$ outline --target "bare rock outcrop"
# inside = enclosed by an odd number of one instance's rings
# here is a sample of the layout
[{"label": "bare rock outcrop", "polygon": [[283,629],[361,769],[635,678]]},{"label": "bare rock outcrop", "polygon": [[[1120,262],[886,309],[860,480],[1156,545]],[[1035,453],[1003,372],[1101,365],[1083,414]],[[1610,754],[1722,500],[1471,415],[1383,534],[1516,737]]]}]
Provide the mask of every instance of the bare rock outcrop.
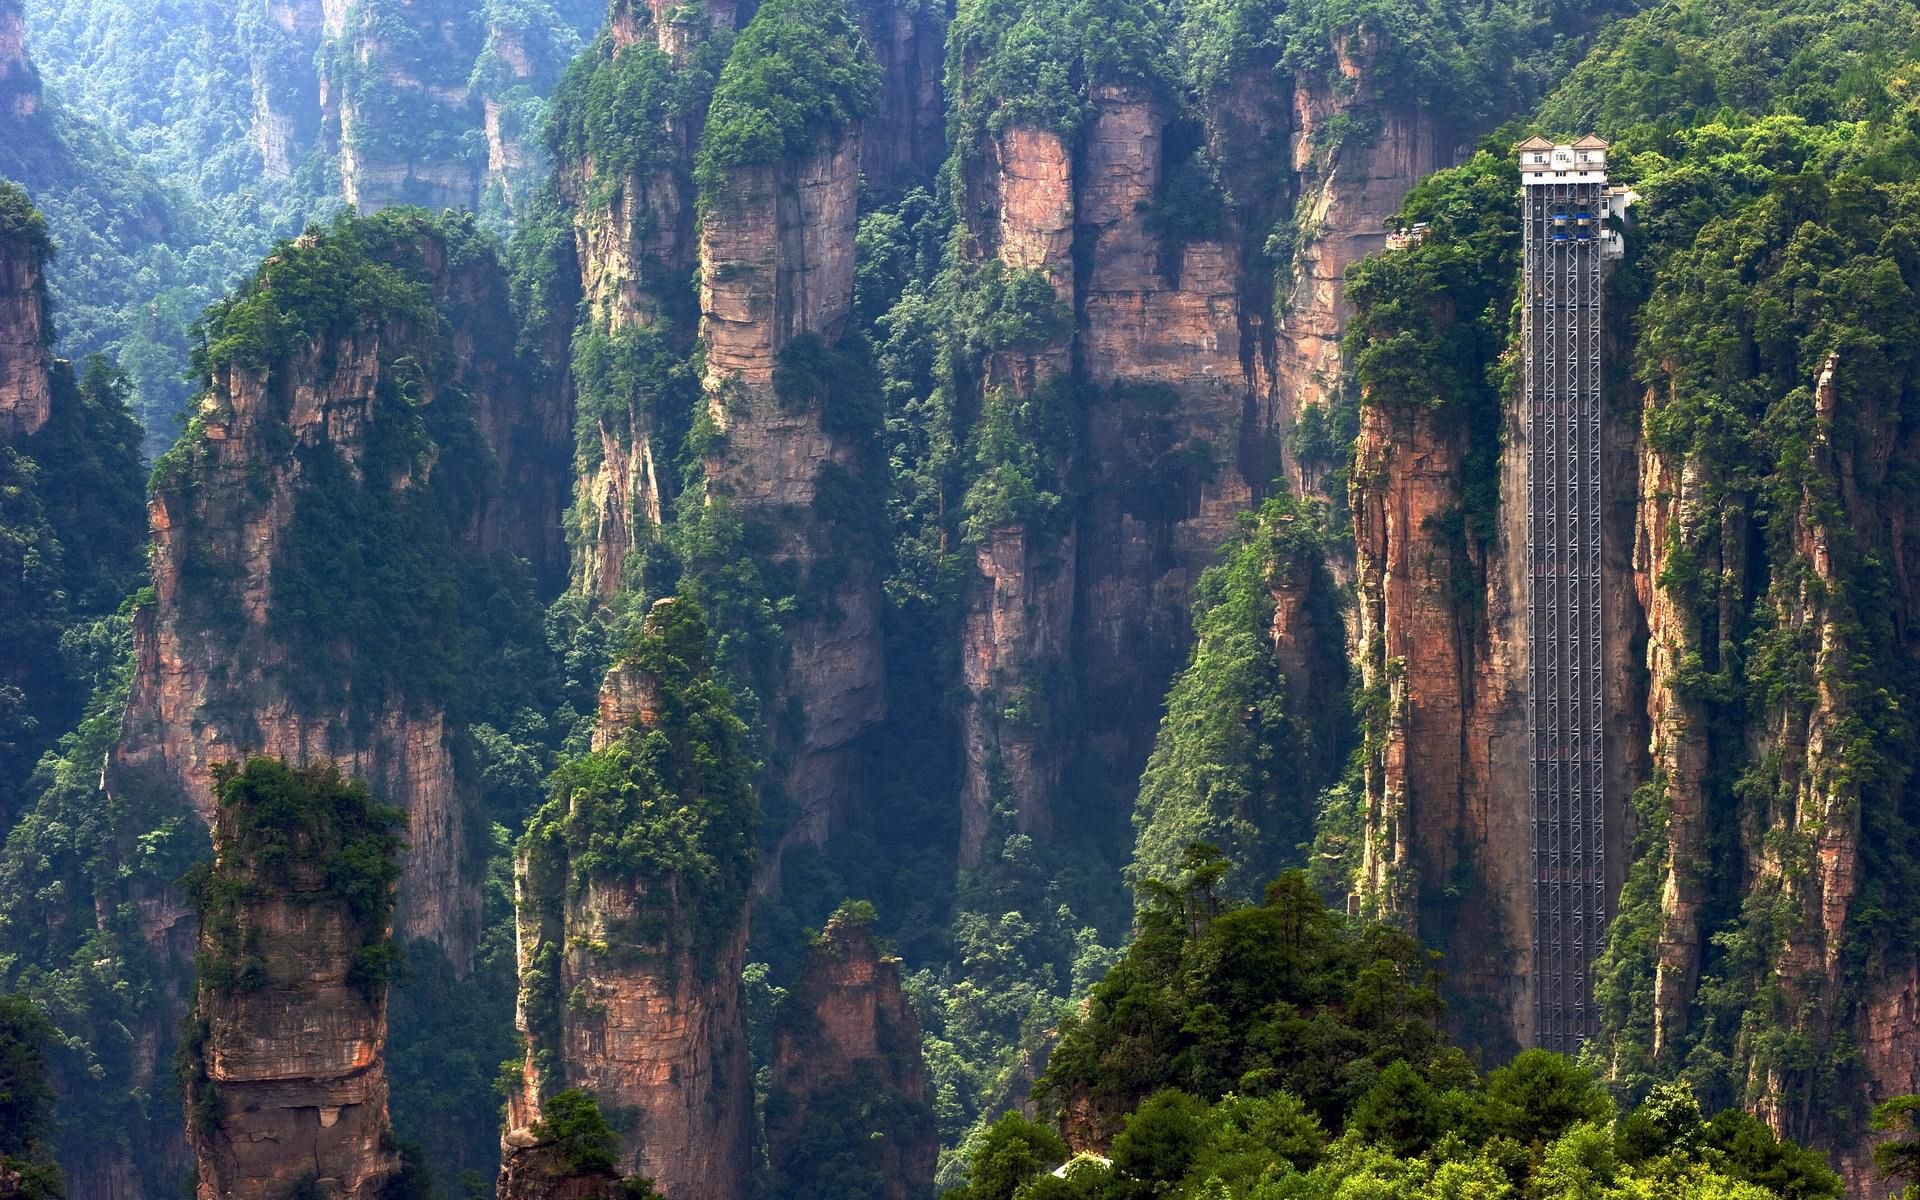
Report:
[{"label": "bare rock outcrop", "polygon": [[[1072,528],[1039,530],[1020,520],[997,520],[975,533],[974,572],[966,584],[961,639],[961,673],[967,696],[962,714],[963,774],[960,795],[959,862],[964,867],[979,863],[997,810],[1009,812],[1014,828],[1027,833],[1051,828],[1051,793],[1058,783],[1064,749],[1031,717],[1070,672],[1077,564]],[[1072,153],[1067,141],[1053,131],[1014,124],[986,141],[978,169],[968,173],[969,211],[981,215],[969,229],[971,249],[982,267],[1043,280],[1062,309],[1070,309],[1076,292],[1072,255],[1075,205]],[[981,367],[983,403],[1006,403],[994,393],[1030,399],[1064,384],[1073,360],[1069,331],[1057,329],[988,355]]]},{"label": "bare rock outcrop", "polygon": [[630,1195],[623,1178],[616,1170],[603,1167],[582,1168],[568,1161],[562,1148],[549,1141],[542,1141],[527,1128],[513,1129],[504,1136],[502,1162],[494,1193],[498,1200],[623,1200]]},{"label": "bare rock outcrop", "polygon": [[[1869,1133],[1858,1116],[1869,1103],[1920,1089],[1920,961],[1911,945],[1878,943],[1863,962],[1859,943],[1876,908],[1874,824],[1901,819],[1902,785],[1862,767],[1876,704],[1861,686],[1861,646],[1874,635],[1853,606],[1863,558],[1885,570],[1881,634],[1909,653],[1920,603],[1920,573],[1912,562],[1913,497],[1883,481],[1920,457],[1920,441],[1892,413],[1899,402],[1833,352],[1814,378],[1801,462],[1781,465],[1798,481],[1762,563],[1748,525],[1760,519],[1743,501],[1710,490],[1702,456],[1649,438],[1642,457],[1645,482],[1638,537],[1648,617],[1647,670],[1661,829],[1651,860],[1661,868],[1653,932],[1652,1060],[1671,1065],[1703,1036],[1698,996],[1714,933],[1712,889],[1730,887],[1779,915],[1775,936],[1737,978],[1756,989],[1766,1019],[1805,1041],[1819,1060],[1840,1052],[1855,1059],[1830,1082],[1819,1069],[1736,1042],[1738,1089],[1743,1103],[1783,1136],[1833,1151],[1851,1197],[1876,1194]],[[1751,605],[1768,614],[1772,627],[1762,644],[1774,653],[1745,661],[1745,676],[1797,681],[1756,695],[1738,729],[1708,707],[1694,679],[1725,662],[1728,631],[1740,628]],[[1731,755],[1748,762],[1736,816],[1715,804],[1718,773]],[[1757,599],[1730,585],[1704,605],[1691,579],[1766,580]],[[1662,381],[1647,398],[1650,413],[1684,399],[1677,385]],[[1738,839],[1737,875],[1715,856],[1714,839]]]},{"label": "bare rock outcrop", "polygon": [[[45,425],[50,414],[53,364],[44,263],[48,253],[43,224],[20,193],[12,192],[0,198],[8,207],[0,212],[0,433],[11,439],[33,435]],[[0,39],[5,38],[5,13],[0,11]],[[0,56],[5,52],[4,40],[0,40]],[[6,70],[0,57],[0,74]],[[21,211],[13,210],[17,198]]]},{"label": "bare rock outcrop", "polygon": [[[634,144],[647,147],[630,162],[598,157],[585,133],[556,166],[555,184],[573,217],[572,255],[588,334],[615,339],[649,335],[675,356],[691,354],[698,325],[697,298],[690,283],[700,259],[693,157],[704,118],[704,97],[687,107],[624,113]],[[678,482],[666,465],[680,449],[671,435],[676,404],[646,388],[643,394],[582,398],[591,427],[581,433],[575,467],[573,587],[584,594],[608,601],[626,585],[630,554],[645,547],[669,513]],[[694,51],[716,33],[731,33],[735,18],[733,5],[718,1],[680,7],[623,0],[612,5],[607,38],[593,49],[596,72],[612,73],[648,69],[688,84]],[[573,352],[563,338],[555,347],[555,361],[563,361]]]},{"label": "bare rock outcrop", "polygon": [[[1449,129],[1425,108],[1387,103],[1376,70],[1379,48],[1369,34],[1338,39],[1332,78],[1304,75],[1295,82],[1290,136],[1297,191],[1293,209],[1290,278],[1277,298],[1275,384],[1282,435],[1309,405],[1329,406],[1345,372],[1339,347],[1351,309],[1345,294],[1345,273],[1351,265],[1385,247],[1389,225],[1413,184],[1459,159],[1463,132]],[[1343,125],[1372,131],[1341,140],[1332,132]],[[1297,485],[1305,482],[1295,464],[1292,469]]]},{"label": "bare rock outcrop", "polygon": [[528,1048],[521,1079],[509,1101],[506,1167],[534,1143],[547,1099],[574,1087],[592,1094],[619,1138],[618,1171],[650,1178],[668,1196],[739,1196],[749,1194],[753,1097],[741,982],[745,958],[754,812],[751,769],[739,742],[742,732],[705,665],[707,629],[686,602],[667,600],[650,612],[639,651],[610,675],[595,752],[561,774],[557,797],[535,817],[517,855],[515,875],[521,988],[517,1019]]},{"label": "bare rock outcrop", "polygon": [[[335,761],[409,814],[410,848],[398,919],[403,937],[433,939],[457,965],[468,960],[478,933],[477,881],[466,860],[473,781],[464,776],[444,695],[433,680],[452,633],[423,606],[404,649],[424,655],[409,676],[369,643],[409,617],[388,597],[378,626],[354,622],[352,605],[311,611],[315,571],[328,575],[327,586],[369,599],[382,570],[331,565],[326,530],[342,511],[357,513],[363,555],[425,555],[434,570],[452,570],[452,559],[510,549],[536,562],[557,563],[560,478],[540,465],[553,414],[540,411],[499,330],[510,327],[500,269],[486,254],[456,261],[431,223],[411,217],[388,248],[437,309],[455,316],[443,325],[433,311],[366,312],[349,328],[315,328],[278,353],[220,360],[192,428],[160,469],[150,504],[154,601],[136,619],[136,671],[122,736],[107,773],[109,788],[165,786],[204,802],[214,764],[263,752],[295,762]],[[278,264],[270,259],[250,288],[273,298]],[[421,579],[406,594],[429,606],[444,578]],[[445,415],[438,443],[415,421],[428,410]],[[503,476],[530,489],[517,497],[500,488]],[[321,254],[322,246],[308,242],[290,253]]]},{"label": "bare rock outcrop", "polygon": [[860,150],[861,171],[869,187],[888,197],[907,187],[928,183],[945,154],[945,115],[943,86],[946,22],[943,9],[890,1],[859,5],[856,17],[882,71],[874,116],[865,123]]},{"label": "bare rock outcrop", "polygon": [[1168,164],[1178,169],[1200,153],[1199,132],[1143,87],[1104,87],[1094,95],[1094,116],[1076,160],[1076,225],[1089,262],[1080,284],[1079,374],[1094,389],[1087,413],[1086,451],[1092,491],[1079,523],[1075,646],[1087,715],[1100,760],[1113,763],[1113,783],[1123,789],[1145,764],[1141,732],[1156,723],[1166,687],[1185,657],[1189,638],[1188,604],[1195,583],[1246,512],[1268,491],[1279,463],[1269,361],[1253,323],[1261,288],[1243,262],[1236,214],[1221,212],[1214,229],[1179,233],[1167,208]]},{"label": "bare rock outcrop", "polygon": [[856,1145],[857,1170],[880,1183],[875,1195],[890,1200],[912,1200],[930,1193],[938,1150],[917,1018],[902,988],[901,960],[882,954],[860,914],[844,910],[833,917],[809,950],[803,975],[786,1002],[774,1033],[767,1135],[771,1165],[782,1188],[805,1192],[810,1179],[808,1157],[825,1145]]},{"label": "bare rock outcrop", "polygon": [[363,786],[346,783],[332,767],[296,771],[262,758],[218,774],[213,863],[197,887],[201,921],[197,999],[189,1021],[188,1137],[196,1157],[197,1200],[279,1200],[305,1182],[340,1200],[378,1200],[401,1167],[389,1135],[385,1067],[387,965],[392,952],[389,927],[399,836]]},{"label": "bare rock outcrop", "polygon": [[822,133],[808,154],[732,169],[710,199],[701,231],[701,339],[705,348],[707,414],[718,436],[705,461],[706,496],[768,532],[770,562],[795,574],[802,590],[819,593],[784,628],[788,660],[777,670],[768,715],[769,734],[786,759],[782,788],[797,814],[786,838],[819,844],[856,804],[862,776],[856,743],[883,716],[885,700],[881,650],[879,577],[873,562],[834,543],[833,521],[820,515],[826,490],[876,471],[873,430],[849,426],[837,405],[838,389],[850,383],[821,373],[846,329],[852,307],[861,138],[858,125]]}]

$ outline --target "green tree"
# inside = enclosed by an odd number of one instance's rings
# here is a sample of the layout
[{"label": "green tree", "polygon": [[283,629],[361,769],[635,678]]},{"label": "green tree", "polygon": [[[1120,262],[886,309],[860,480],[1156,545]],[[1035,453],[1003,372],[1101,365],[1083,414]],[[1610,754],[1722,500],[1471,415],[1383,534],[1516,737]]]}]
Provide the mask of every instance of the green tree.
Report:
[{"label": "green tree", "polygon": [[1437,1095],[1428,1081],[1404,1061],[1396,1061],[1381,1071],[1372,1086],[1361,1097],[1349,1117],[1349,1128],[1361,1139],[1384,1146],[1400,1157],[1415,1157],[1425,1152],[1443,1131],[1444,1121]]},{"label": "green tree", "polygon": [[1484,1096],[1485,1119],[1491,1133],[1525,1145],[1545,1144],[1559,1137],[1575,1125],[1585,1122],[1604,1122],[1613,1116],[1613,1104],[1592,1071],[1560,1055],[1540,1050],[1528,1050],[1487,1075]]},{"label": "green tree", "polygon": [[45,1048],[55,1030],[39,1007],[23,996],[0,994],[0,1196],[10,1200],[56,1200],[64,1194],[59,1170],[51,1161],[47,1139],[53,1128],[54,1095]]},{"label": "green tree", "polygon": [[1112,1161],[1115,1169],[1129,1176],[1165,1188],[1183,1179],[1200,1153],[1209,1133],[1208,1106],[1204,1101],[1178,1090],[1165,1090],[1149,1098],[1133,1112],[1113,1142]]},{"label": "green tree", "polygon": [[1874,1165],[1881,1175],[1892,1180],[1905,1179],[1910,1183],[1909,1194],[1920,1187],[1920,1095],[1905,1095],[1886,1100],[1874,1108],[1871,1120],[1875,1130],[1894,1135],[1875,1145],[1873,1152]]},{"label": "green tree", "polygon": [[617,1166],[619,1151],[618,1137],[606,1122],[594,1097],[581,1089],[571,1088],[556,1093],[541,1104],[541,1116],[530,1131],[540,1142],[552,1146],[568,1170],[574,1172],[611,1171]]},{"label": "green tree", "polygon": [[964,1186],[947,1193],[943,1200],[1010,1200],[1029,1179],[1052,1169],[1068,1157],[1065,1142],[1052,1130],[1029,1120],[1016,1112],[1008,1112],[983,1130],[966,1149],[967,1181]]}]

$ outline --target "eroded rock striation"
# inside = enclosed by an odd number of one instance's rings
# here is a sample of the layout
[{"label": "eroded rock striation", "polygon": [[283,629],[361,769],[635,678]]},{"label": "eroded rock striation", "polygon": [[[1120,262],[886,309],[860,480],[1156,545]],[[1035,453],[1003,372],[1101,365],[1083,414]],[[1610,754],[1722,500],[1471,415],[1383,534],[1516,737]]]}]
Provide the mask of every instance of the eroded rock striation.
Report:
[{"label": "eroded rock striation", "polygon": [[[1365,36],[1338,34],[1328,53],[1332,66],[1274,72],[1272,63],[1231,65],[1181,105],[1154,77],[1093,85],[1071,128],[961,117],[957,127],[978,138],[958,157],[966,191],[967,249],[976,262],[1045,276],[1069,322],[985,354],[976,380],[990,421],[998,389],[1024,399],[1052,380],[1067,388],[1071,446],[1047,446],[1074,498],[1058,521],[1012,520],[968,531],[977,557],[962,632],[966,774],[961,797],[961,861],[974,862],[993,813],[1003,809],[1021,833],[1048,829],[1067,746],[1042,730],[1072,713],[1084,726],[1088,762],[1102,764],[1117,791],[1138,778],[1168,684],[1186,658],[1191,635],[1187,609],[1195,583],[1246,512],[1279,485],[1322,499],[1344,454],[1290,438],[1305,413],[1323,426],[1340,403],[1346,267],[1385,244],[1388,220],[1420,177],[1451,160],[1460,135],[1419,105],[1390,99],[1374,75],[1386,51]],[[1374,132],[1344,140],[1327,133],[1359,122]],[[967,63],[993,54],[985,47],[967,51]],[[996,97],[963,98],[990,111]]]},{"label": "eroded rock striation", "polygon": [[534,1144],[547,1100],[570,1088],[594,1096],[619,1140],[618,1171],[650,1178],[668,1196],[746,1195],[750,1173],[752,1091],[742,991],[755,818],[752,763],[740,745],[744,733],[705,662],[708,633],[704,617],[687,601],[664,600],[649,612],[639,647],[611,676],[596,749],[557,774],[555,798],[536,815],[517,853],[515,874],[521,987],[517,1019],[528,1048],[522,1075],[509,1104],[506,1161]]},{"label": "eroded rock striation", "polygon": [[[10,190],[0,200],[0,284],[0,433],[10,440],[36,434],[47,422],[51,407],[53,355],[44,265],[50,251],[43,222],[22,193]],[[0,39],[5,37],[4,13],[0,13]]]},{"label": "eroded rock striation", "polygon": [[[150,505],[154,602],[136,619],[136,669],[122,737],[107,774],[110,788],[168,786],[187,798],[209,797],[212,766],[262,752],[296,762],[335,761],[408,814],[410,851],[397,920],[403,937],[434,940],[457,965],[467,960],[478,935],[477,877],[467,859],[473,788],[456,747],[463,731],[453,710],[470,651],[461,645],[456,611],[461,570],[487,570],[496,550],[554,564],[561,479],[538,468],[545,421],[512,354],[503,278],[491,256],[422,214],[338,226],[281,249],[247,288],[246,299],[301,331],[279,343],[241,309],[220,316],[210,386],[184,439],[159,466]],[[357,272],[384,304],[342,314],[317,306],[302,280],[320,262]]]},{"label": "eroded rock striation", "polygon": [[332,765],[293,770],[276,760],[255,759],[242,768],[224,767],[215,775],[214,861],[194,885],[200,918],[197,995],[189,1021],[188,1135],[195,1157],[198,1200],[278,1200],[306,1184],[341,1200],[378,1200],[401,1167],[388,1128],[385,1058],[387,978],[395,955],[390,928],[401,813],[378,806],[362,785],[346,782]]},{"label": "eroded rock striation", "polygon": [[873,415],[855,410],[866,364],[839,351],[852,307],[855,230],[860,177],[860,131],[856,126],[824,134],[808,154],[774,163],[734,167],[711,198],[701,233],[701,338],[705,348],[707,411],[717,437],[705,461],[707,504],[720,505],[769,539],[769,564],[794,573],[807,607],[785,626],[786,661],[773,675],[768,733],[787,758],[781,785],[796,814],[788,837],[818,844],[859,803],[861,773],[855,743],[884,713],[878,573],[870,557],[835,543],[834,490],[847,495],[876,473]]},{"label": "eroded rock striation", "polygon": [[[824,1173],[857,1172],[872,1194],[894,1200],[912,1200],[930,1191],[939,1142],[928,1100],[919,1023],[902,988],[900,959],[882,954],[863,915],[847,907],[833,917],[809,950],[802,976],[787,999],[774,1034],[767,1122],[769,1157],[780,1187],[802,1193],[827,1184]],[[824,1165],[820,1158],[850,1148],[857,1163]]]}]

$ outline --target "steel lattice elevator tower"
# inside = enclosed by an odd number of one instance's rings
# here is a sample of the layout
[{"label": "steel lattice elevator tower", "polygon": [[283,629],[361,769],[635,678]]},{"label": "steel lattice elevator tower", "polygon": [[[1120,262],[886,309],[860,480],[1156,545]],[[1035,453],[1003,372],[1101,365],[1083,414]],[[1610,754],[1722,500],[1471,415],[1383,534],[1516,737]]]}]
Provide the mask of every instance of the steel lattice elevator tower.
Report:
[{"label": "steel lattice elevator tower", "polygon": [[1607,919],[1602,721],[1601,498],[1602,306],[1604,263],[1618,253],[1618,236],[1605,227],[1610,205],[1625,200],[1607,189],[1605,142],[1593,136],[1562,146],[1536,137],[1520,145],[1524,247],[1523,347],[1528,495],[1528,720],[1531,745],[1530,803],[1536,1044],[1570,1054],[1598,1030],[1591,970],[1604,942]]}]

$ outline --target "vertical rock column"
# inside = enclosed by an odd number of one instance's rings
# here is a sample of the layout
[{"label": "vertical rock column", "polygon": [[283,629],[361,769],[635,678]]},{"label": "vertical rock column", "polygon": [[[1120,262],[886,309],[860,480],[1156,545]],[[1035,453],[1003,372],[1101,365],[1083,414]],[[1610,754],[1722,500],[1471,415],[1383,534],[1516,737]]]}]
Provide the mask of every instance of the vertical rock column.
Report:
[{"label": "vertical rock column", "polygon": [[668,1197],[741,1197],[750,1193],[752,1086],[742,990],[755,819],[750,770],[728,696],[714,685],[704,662],[708,629],[685,601],[665,600],[648,614],[639,652],[608,675],[595,751],[560,771],[557,796],[533,818],[515,861],[521,989],[517,1018],[528,1048],[520,1083],[510,1100],[504,1162],[509,1171],[539,1144],[534,1132],[546,1101],[566,1088],[590,1092],[619,1138],[618,1171],[651,1178]]},{"label": "vertical rock column", "polygon": [[[1850,1196],[1872,1195],[1871,1141],[1858,1116],[1871,1102],[1920,1089],[1920,957],[1896,939],[1874,947],[1863,964],[1849,954],[1864,936],[1884,862],[1868,839],[1902,819],[1909,792],[1873,767],[1878,701],[1862,681],[1874,665],[1862,646],[1890,634],[1897,654],[1910,642],[1920,583],[1911,563],[1912,497],[1885,482],[1920,450],[1889,386],[1834,352],[1815,374],[1796,486],[1761,559],[1746,531],[1757,518],[1755,497],[1717,495],[1706,487],[1714,465],[1699,447],[1646,445],[1637,563],[1648,622],[1647,660],[1657,812],[1665,817],[1650,866],[1657,866],[1657,910],[1634,915],[1650,925],[1652,1061],[1668,1069],[1700,1045],[1725,1046],[1725,1020],[1697,995],[1715,935],[1757,909],[1774,913],[1773,935],[1753,961],[1718,965],[1734,987],[1751,987],[1758,1016],[1809,1047],[1811,1058],[1788,1058],[1738,1039],[1731,1046],[1740,1099],[1782,1136],[1834,1150]],[[1744,725],[1709,710],[1689,678],[1708,671],[1740,672],[1748,689]],[[1890,566],[1873,601],[1890,614],[1886,626],[1862,619],[1861,562]],[[1678,382],[1660,382],[1646,399],[1650,415],[1685,399]],[[1731,804],[1723,782],[1729,762],[1748,764]],[[1703,600],[1689,580],[1722,580],[1720,595]],[[1737,889],[1745,904],[1736,917],[1721,889]],[[1727,662],[1747,643],[1762,647],[1730,668]],[[1764,633],[1746,634],[1749,613],[1760,613]],[[1792,686],[1757,687],[1763,670]],[[1842,1055],[1849,1063],[1838,1071],[1821,1066]]]},{"label": "vertical rock column", "polygon": [[387,921],[392,910],[398,811],[377,808],[363,786],[346,782],[330,767],[294,771],[274,760],[255,759],[243,770],[218,773],[213,867],[198,883],[200,975],[189,1030],[188,1131],[197,1166],[198,1200],[281,1200],[306,1182],[338,1200],[378,1200],[400,1165],[388,1134],[387,1085],[384,1068],[387,974],[393,950]]},{"label": "vertical rock column", "polygon": [[[352,621],[353,602],[326,609],[320,628],[290,617],[306,600],[287,581],[312,567],[313,541],[296,535],[345,505],[362,512],[434,514],[409,526],[410,551],[426,562],[479,561],[503,548],[552,569],[559,553],[550,520],[558,504],[560,467],[541,451],[537,430],[556,418],[534,403],[501,330],[511,328],[502,274],[488,255],[452,264],[441,236],[423,223],[400,225],[389,251],[408,280],[445,317],[367,310],[358,329],[303,328],[293,347],[263,363],[236,359],[216,362],[196,420],[160,469],[149,505],[155,602],[136,618],[134,675],[123,730],[105,776],[112,791],[164,786],[200,805],[210,793],[212,765],[259,751],[295,762],[334,761],[409,814],[409,848],[397,922],[403,938],[434,940],[459,969],[469,961],[479,933],[478,874],[467,860],[469,811],[476,786],[456,754],[458,733],[432,680],[391,678],[365,642],[378,633]],[[275,279],[285,259],[270,259],[246,289],[257,305],[279,305]],[[393,398],[410,394],[422,410],[434,405],[444,445],[425,440],[409,407]],[[441,471],[474,484],[446,494],[444,507],[423,496]],[[364,573],[345,571],[328,582],[345,597],[366,597]],[[419,457],[380,456],[418,434]],[[282,255],[321,254],[319,242],[303,240]],[[448,586],[443,576],[417,579],[422,594]],[[346,271],[365,250],[335,248]],[[368,544],[361,553],[396,553],[392,544]],[[493,482],[502,470],[519,495]],[[352,231],[313,236],[355,239]]]},{"label": "vertical rock column", "polygon": [[40,112],[41,92],[38,77],[27,55],[25,17],[20,0],[0,0],[0,118],[22,120],[36,116]]},{"label": "vertical rock column", "polygon": [[[617,339],[651,334],[675,355],[691,354],[697,330],[696,298],[689,282],[699,262],[692,161],[706,106],[704,96],[685,110],[619,112],[617,116],[645,148],[632,163],[601,161],[583,144],[574,158],[556,164],[556,184],[573,214],[573,247],[587,331]],[[582,431],[576,453],[574,506],[570,516],[574,539],[573,586],[583,594],[610,601],[626,584],[629,559],[669,517],[675,481],[670,464],[679,449],[667,435],[671,402],[649,389],[641,394],[593,401],[593,428]],[[685,73],[698,67],[690,61],[712,33],[732,31],[734,7],[719,0],[678,8],[615,0],[606,38],[588,53],[601,57],[594,74],[648,71],[678,78],[681,91],[691,88]],[[563,342],[555,357],[569,353]]]},{"label": "vertical rock column", "polygon": [[707,502],[724,504],[771,536],[771,561],[794,572],[806,601],[782,631],[789,656],[775,679],[767,714],[770,739],[781,761],[781,785],[795,815],[784,842],[823,842],[833,826],[853,812],[863,776],[855,743],[881,719],[885,705],[878,573],[873,563],[837,539],[818,503],[833,482],[861,483],[873,471],[873,434],[835,421],[835,388],[851,381],[820,379],[807,395],[781,394],[783,353],[803,340],[828,352],[843,336],[851,313],[860,173],[861,130],[854,125],[821,133],[808,154],[731,168],[710,197],[701,230],[701,336],[705,347],[707,412],[720,438],[706,460]]},{"label": "vertical rock column", "polygon": [[927,183],[945,153],[945,115],[942,83],[946,24],[944,10],[897,0],[859,4],[856,16],[881,68],[880,90],[873,117],[865,123],[861,147],[861,170],[867,186],[886,198],[917,184]]},{"label": "vertical rock column", "polygon": [[1087,420],[1087,456],[1091,493],[1079,524],[1075,660],[1085,685],[1084,704],[1099,760],[1113,764],[1112,786],[1122,794],[1137,780],[1166,689],[1188,649],[1192,587],[1244,513],[1269,486],[1279,460],[1265,361],[1243,343],[1243,280],[1234,217],[1222,204],[1217,227],[1186,237],[1169,232],[1173,220],[1198,217],[1163,211],[1169,141],[1197,141],[1198,129],[1173,125],[1164,102],[1142,85],[1097,88],[1077,167],[1076,224],[1089,252],[1076,351],[1079,374],[1091,388]]},{"label": "vertical rock column", "polygon": [[402,204],[470,211],[477,209],[486,159],[471,152],[468,135],[482,127],[480,106],[468,78],[486,40],[478,15],[463,13],[437,20],[426,15],[419,0],[358,0],[346,11],[338,33],[330,38],[323,59],[323,105],[337,149],[342,191],[347,203],[367,212]]},{"label": "vertical rock column", "polygon": [[[1303,77],[1295,80],[1291,152],[1299,190],[1292,218],[1293,240],[1290,282],[1283,280],[1277,320],[1275,383],[1283,435],[1309,405],[1330,406],[1345,374],[1339,347],[1351,312],[1343,282],[1348,267],[1385,247],[1388,227],[1414,183],[1457,160],[1456,135],[1419,106],[1396,107],[1383,99],[1373,63],[1379,51],[1369,33],[1341,38],[1334,47],[1334,79]],[[1377,127],[1371,135],[1354,135],[1349,142],[1326,144],[1327,132],[1340,123]],[[1290,465],[1297,485],[1305,484],[1297,463]]]},{"label": "vertical rock column", "polygon": [[[43,222],[20,191],[10,189],[0,196],[0,434],[12,439],[30,436],[45,426],[51,412],[51,332],[47,318],[48,307],[43,265],[49,249]],[[5,85],[6,13],[0,9],[0,87]],[[18,31],[17,9],[14,30]]]},{"label": "vertical rock column", "polygon": [[[968,692],[963,718],[964,771],[960,799],[960,862],[963,867],[978,864],[996,805],[1006,804],[1022,832],[1043,832],[1051,826],[1050,799],[1059,782],[1061,746],[1026,719],[1068,675],[1075,608],[1076,550],[1073,528],[1051,536],[1014,520],[977,531],[973,575],[966,585],[961,648],[962,680]],[[975,199],[967,211],[987,214],[972,238],[980,253],[1010,272],[1035,273],[1051,286],[1057,304],[1070,311],[1076,294],[1073,263],[1074,179],[1071,151],[1058,132],[1012,125],[990,139],[968,186]],[[1071,364],[1071,340],[1065,331],[1044,341],[992,353],[983,365],[982,386],[990,405],[996,389],[1016,398],[1032,398],[1043,388],[1066,386]]]},{"label": "vertical rock column", "polygon": [[[1703,482],[1697,470],[1647,447],[1642,450],[1642,492],[1635,538],[1635,577],[1647,623],[1648,712],[1654,773],[1650,785],[1662,790],[1668,813],[1659,933],[1655,961],[1651,1058],[1663,1061],[1682,1045],[1700,969],[1702,908],[1706,899],[1701,867],[1706,861],[1708,774],[1710,762],[1706,720],[1697,703],[1672,686],[1685,655],[1703,643],[1700,622],[1683,601],[1658,582],[1666,574],[1676,531],[1683,545],[1740,546],[1745,542],[1702,537],[1700,526],[1710,511],[1701,498]],[[1720,576],[1730,567],[1717,557],[1700,565],[1709,576]]]},{"label": "vertical rock column", "polygon": [[939,1141],[930,1107],[918,1020],[902,988],[900,959],[882,955],[865,920],[847,908],[834,915],[808,953],[804,973],[786,1003],[775,1030],[767,1125],[768,1150],[778,1190],[787,1194],[821,1194],[833,1181],[823,1177],[821,1157],[836,1158],[848,1150],[857,1165],[833,1161],[826,1170],[855,1172],[879,1186],[870,1194],[888,1200],[914,1200],[931,1192]]},{"label": "vertical rock column", "polygon": [[[1448,984],[1475,1003],[1455,1006],[1473,1037],[1488,1045],[1523,1045],[1531,1025],[1527,975],[1530,952],[1529,836],[1526,821],[1525,605],[1524,504],[1503,503],[1496,537],[1478,554],[1456,555],[1441,529],[1461,503],[1460,480],[1467,453],[1463,433],[1445,428],[1425,406],[1372,397],[1363,401],[1353,486],[1362,683],[1369,692],[1363,850],[1357,887],[1367,907],[1450,946]],[[1523,434],[1512,435],[1502,459],[1502,497],[1525,496]]]},{"label": "vertical rock column", "polygon": [[325,38],[339,34],[344,5],[335,5],[329,22],[329,5],[320,0],[258,0],[241,11],[238,23],[248,63],[252,99],[251,140],[268,176],[291,177],[307,154],[317,147],[322,129],[321,80],[315,62]]}]

